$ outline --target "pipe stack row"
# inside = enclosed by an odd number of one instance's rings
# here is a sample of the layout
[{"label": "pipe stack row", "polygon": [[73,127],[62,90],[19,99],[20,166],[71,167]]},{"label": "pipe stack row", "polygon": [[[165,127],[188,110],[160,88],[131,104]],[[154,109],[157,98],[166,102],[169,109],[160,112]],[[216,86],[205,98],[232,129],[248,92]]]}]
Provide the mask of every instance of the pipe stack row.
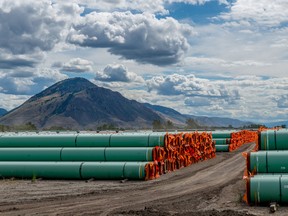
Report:
[{"label": "pipe stack row", "polygon": [[201,133],[195,132],[191,133],[166,134],[165,144],[164,148],[165,156],[161,162],[165,166],[167,171],[173,171],[182,167],[185,167],[197,162],[213,158],[217,155],[215,153],[216,151],[215,146],[212,140],[211,134],[204,132]]},{"label": "pipe stack row", "polygon": [[138,179],[149,180],[154,179],[167,172],[184,167],[196,162],[214,157],[215,155],[215,147],[213,144],[211,134],[203,133],[179,133],[171,134],[146,132],[148,133],[105,133],[101,134],[71,133],[58,134],[46,133],[36,133],[6,134],[0,135],[0,175],[4,178],[12,177],[23,178],[39,177],[43,178],[62,179]]},{"label": "pipe stack row", "polygon": [[246,179],[246,193],[244,196],[244,200],[249,204],[265,204],[275,202],[287,204],[288,202],[288,130],[266,130],[264,131],[259,131],[259,134],[257,146],[258,151],[253,151],[248,153],[244,153],[246,160],[246,169],[244,173],[244,179]]},{"label": "pipe stack row", "polygon": [[213,140],[215,143],[217,153],[218,152],[229,152],[233,151],[237,149],[244,144],[254,142],[258,139],[258,133],[254,131],[242,130],[240,131],[213,131],[212,134]]}]

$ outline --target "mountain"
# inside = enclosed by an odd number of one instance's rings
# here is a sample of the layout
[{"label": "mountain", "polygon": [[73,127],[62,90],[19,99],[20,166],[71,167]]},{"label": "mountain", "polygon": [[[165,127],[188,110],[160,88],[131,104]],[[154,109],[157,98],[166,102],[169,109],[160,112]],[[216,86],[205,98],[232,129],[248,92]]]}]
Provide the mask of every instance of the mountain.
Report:
[{"label": "mountain", "polygon": [[238,120],[238,119],[229,118],[219,117],[214,117],[200,116],[188,115],[184,115],[188,118],[194,119],[197,122],[201,125],[203,126],[214,127],[228,127],[233,126],[231,127],[237,128],[250,125],[254,123],[251,122]]},{"label": "mountain", "polygon": [[32,97],[20,106],[4,116],[0,118],[0,124],[9,125],[17,125],[26,124],[30,122],[40,129],[47,128],[54,126],[72,129],[96,129],[96,127],[106,124],[112,124],[118,127],[133,128],[141,128],[145,127],[151,128],[153,120],[159,120],[163,121],[163,118],[142,104],[134,100],[128,100],[119,93],[95,85],[89,81],[83,78],[71,78],[59,82]]},{"label": "mountain", "polygon": [[145,106],[151,109],[156,112],[164,118],[171,121],[175,124],[181,126],[186,125],[186,123],[187,117],[183,115],[177,111],[171,108],[166,107],[157,105],[152,105],[148,103],[144,103]]},{"label": "mountain", "polygon": [[279,121],[277,122],[267,122],[262,124],[265,125],[267,127],[272,128],[273,127],[286,125],[284,126],[288,127],[288,121]]},{"label": "mountain", "polygon": [[0,108],[0,116],[1,116],[5,115],[8,111],[2,108]]},{"label": "mountain", "polygon": [[181,125],[182,124],[186,125],[186,123],[187,119],[191,119],[194,120],[194,125],[199,125],[205,127],[227,127],[231,126],[237,128],[252,124],[252,122],[241,121],[241,120],[230,118],[214,117],[198,116],[182,114],[178,112],[173,109],[161,106],[153,105],[146,103],[144,105],[158,113],[160,115],[167,119],[169,119],[173,122],[175,122]]}]

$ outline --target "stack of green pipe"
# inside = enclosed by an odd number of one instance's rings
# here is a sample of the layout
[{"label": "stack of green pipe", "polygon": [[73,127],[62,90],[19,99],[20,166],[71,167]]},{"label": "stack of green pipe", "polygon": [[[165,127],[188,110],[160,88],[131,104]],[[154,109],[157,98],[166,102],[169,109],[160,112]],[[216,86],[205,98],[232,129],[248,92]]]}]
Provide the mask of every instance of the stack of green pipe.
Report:
[{"label": "stack of green pipe", "polygon": [[288,175],[282,175],[284,174],[279,175],[267,174],[266,175],[260,174],[262,175],[257,175],[249,178],[246,185],[247,189],[247,193],[248,203],[253,204],[262,204],[274,202],[283,203],[288,203]]},{"label": "stack of green pipe", "polygon": [[257,152],[252,152],[248,153],[247,158],[247,168],[249,172],[258,173],[288,173],[288,151],[259,151]]},{"label": "stack of green pipe", "polygon": [[11,177],[30,178],[34,175],[44,178],[58,178],[85,179],[89,178],[114,179],[118,178],[145,179],[145,167],[149,162],[153,161],[152,153],[153,147],[160,146],[164,146],[165,133],[150,133],[130,133],[108,134],[78,134],[74,133],[64,134],[38,133],[4,134],[0,136],[0,175],[3,177]]},{"label": "stack of green pipe", "polygon": [[259,133],[258,140],[258,152],[251,152],[247,154],[247,170],[251,173],[258,174],[248,178],[247,185],[247,193],[248,203],[255,204],[263,204],[273,202],[286,203],[287,205],[288,199],[288,130],[267,130]]},{"label": "stack of green pipe", "polygon": [[259,150],[288,150],[288,131],[286,130],[268,130],[260,132],[260,133],[258,137],[258,144]]},{"label": "stack of green pipe", "polygon": [[212,137],[213,141],[215,141],[216,152],[228,152],[229,150],[229,146],[231,138],[231,131],[212,131]]}]

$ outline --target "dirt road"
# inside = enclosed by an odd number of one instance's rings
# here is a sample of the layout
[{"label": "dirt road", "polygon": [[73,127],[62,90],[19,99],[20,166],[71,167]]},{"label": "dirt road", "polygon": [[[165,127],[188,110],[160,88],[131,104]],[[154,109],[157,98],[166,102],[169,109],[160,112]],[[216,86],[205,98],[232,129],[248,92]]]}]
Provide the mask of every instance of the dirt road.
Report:
[{"label": "dirt road", "polygon": [[[216,158],[206,161],[163,175],[158,179],[146,182],[140,181],[127,181],[122,183],[119,181],[93,181],[89,182],[79,181],[51,181],[39,180],[35,182],[27,180],[4,180],[0,182],[0,215],[15,215],[116,215],[193,215],[223,215],[227,216],[231,215],[235,216],[248,215],[263,215],[268,214],[268,208],[262,207],[250,207],[241,201],[243,195],[245,190],[245,183],[242,178],[245,162],[240,152],[252,149],[254,145],[245,145],[235,152],[229,153],[218,153]],[[280,208],[282,209],[274,215],[284,215],[288,208]]]}]

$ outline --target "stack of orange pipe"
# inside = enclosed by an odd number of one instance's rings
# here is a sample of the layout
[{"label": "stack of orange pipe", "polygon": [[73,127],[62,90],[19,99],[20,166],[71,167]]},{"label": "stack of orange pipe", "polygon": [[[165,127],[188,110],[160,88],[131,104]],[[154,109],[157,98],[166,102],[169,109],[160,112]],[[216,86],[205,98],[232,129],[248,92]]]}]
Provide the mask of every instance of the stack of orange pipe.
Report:
[{"label": "stack of orange pipe", "polygon": [[152,154],[153,162],[148,163],[145,167],[146,176],[145,180],[151,180],[159,177],[159,176],[168,172],[188,166],[194,163],[212,158],[216,156],[215,144],[212,140],[212,134],[204,132],[201,133],[197,132],[191,132],[187,133],[178,133],[172,134],[166,133],[164,140],[164,147],[157,146],[153,148]]},{"label": "stack of orange pipe", "polygon": [[164,153],[161,150],[163,157],[164,161],[160,161],[161,165],[160,172],[161,173],[169,171],[173,171],[182,167],[185,167],[197,162],[209,159],[215,157],[215,145],[212,141],[212,135],[205,132],[201,133],[195,132],[188,133],[166,134],[165,138]]},{"label": "stack of orange pipe", "polygon": [[241,130],[243,131],[233,132],[231,134],[231,142],[229,146],[229,151],[232,151],[238,148],[244,144],[253,142],[257,142],[258,138],[258,134],[257,131]]}]

